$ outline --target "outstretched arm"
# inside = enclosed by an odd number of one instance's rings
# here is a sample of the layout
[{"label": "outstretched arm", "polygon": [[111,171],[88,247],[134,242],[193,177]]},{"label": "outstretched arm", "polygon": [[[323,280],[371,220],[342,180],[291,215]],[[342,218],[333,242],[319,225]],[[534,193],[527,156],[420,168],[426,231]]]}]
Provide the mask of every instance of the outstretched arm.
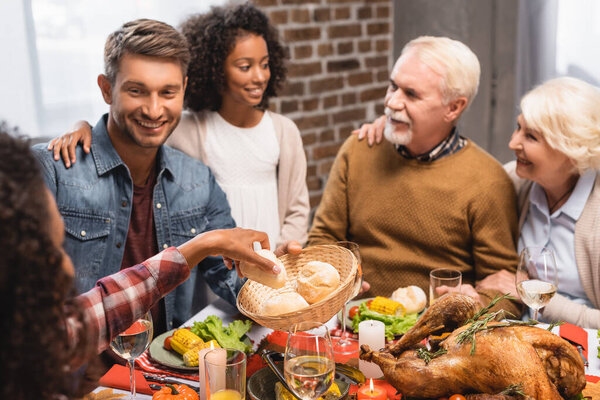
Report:
[{"label": "outstretched arm", "polygon": [[59,137],[53,139],[49,142],[48,151],[53,151],[54,155],[54,160],[58,161],[61,157],[67,169],[76,162],[76,158],[75,149],[78,144],[82,144],[85,153],[89,155],[92,137],[91,132],[92,132],[91,127],[87,121],[77,121],[73,126],[70,131]]},{"label": "outstretched arm", "polygon": [[[144,314],[160,299],[188,278],[191,270],[201,260],[210,255],[223,255],[236,260],[248,262],[249,267],[257,268],[266,273],[273,270],[273,262],[256,254],[252,249],[253,242],[257,241],[268,247],[268,239],[266,233],[237,228],[235,229],[210,231],[197,236],[177,248],[171,247],[142,263],[101,279],[94,288],[74,299],[75,307],[70,304],[66,306],[67,314],[66,323],[71,364],[74,367],[78,367],[109,346],[110,341]],[[81,310],[81,315],[75,310]]]}]

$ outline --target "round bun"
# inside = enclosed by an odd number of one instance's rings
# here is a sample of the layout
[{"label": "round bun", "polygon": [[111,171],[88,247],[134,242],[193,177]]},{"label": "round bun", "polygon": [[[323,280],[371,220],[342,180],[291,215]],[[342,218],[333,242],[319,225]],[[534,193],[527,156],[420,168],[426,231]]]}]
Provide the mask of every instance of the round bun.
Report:
[{"label": "round bun", "polygon": [[391,299],[396,301],[400,303],[405,307],[406,313],[417,313],[422,311],[426,307],[427,297],[424,291],[420,287],[416,286],[407,286],[409,287],[399,288],[392,293]]},{"label": "round bun", "polygon": [[297,279],[297,291],[309,304],[313,304],[325,298],[339,287],[340,283],[340,276],[338,271],[330,264],[318,261],[311,261],[303,268],[299,272]]},{"label": "round bun", "polygon": [[288,292],[279,294],[269,298],[262,304],[262,314],[272,316],[283,314],[299,310],[308,307],[309,305],[303,297],[296,292]]},{"label": "round bun", "polygon": [[282,271],[276,275],[261,270],[244,262],[240,262],[240,266],[239,266],[241,274],[249,279],[270,287],[276,289],[282,288],[287,283],[287,273],[284,264],[276,257],[274,253],[267,249],[261,249],[255,252],[261,256],[270,260],[275,264],[279,266]]}]

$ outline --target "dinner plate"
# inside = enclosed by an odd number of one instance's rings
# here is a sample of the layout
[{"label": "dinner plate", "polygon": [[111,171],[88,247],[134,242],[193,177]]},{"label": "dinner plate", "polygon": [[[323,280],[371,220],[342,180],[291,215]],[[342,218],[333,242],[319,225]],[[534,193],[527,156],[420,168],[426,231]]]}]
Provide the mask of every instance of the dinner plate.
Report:
[{"label": "dinner plate", "polygon": [[166,350],[163,346],[164,341],[167,337],[172,335],[176,329],[173,329],[158,336],[152,341],[149,347],[149,355],[151,359],[157,363],[170,368],[181,370],[198,372],[198,367],[192,367],[186,366],[181,355],[173,351]]},{"label": "dinner plate", "polygon": [[[275,385],[279,381],[275,375],[268,366],[267,366],[253,374],[249,379],[247,383],[247,393],[252,400],[276,400],[275,389],[274,391]],[[335,381],[339,388],[342,395],[337,399],[343,399],[348,393],[350,386],[348,383],[336,378]]]}]

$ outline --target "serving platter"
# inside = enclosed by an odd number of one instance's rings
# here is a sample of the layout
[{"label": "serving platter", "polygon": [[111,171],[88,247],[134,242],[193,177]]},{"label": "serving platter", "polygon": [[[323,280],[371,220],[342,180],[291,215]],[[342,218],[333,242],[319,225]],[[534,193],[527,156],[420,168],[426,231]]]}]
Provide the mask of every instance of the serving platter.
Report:
[{"label": "serving platter", "polygon": [[153,361],[161,365],[171,368],[189,372],[190,371],[198,372],[198,367],[192,367],[186,366],[181,355],[173,351],[167,350],[163,347],[164,340],[169,336],[173,335],[175,328],[158,336],[152,341],[149,347],[149,355],[152,360]]}]

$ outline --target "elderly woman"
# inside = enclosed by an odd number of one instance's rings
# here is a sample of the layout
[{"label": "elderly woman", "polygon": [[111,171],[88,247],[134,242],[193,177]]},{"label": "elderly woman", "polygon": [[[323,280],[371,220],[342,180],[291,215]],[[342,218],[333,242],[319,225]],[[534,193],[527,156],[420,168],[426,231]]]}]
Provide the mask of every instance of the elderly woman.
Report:
[{"label": "elderly woman", "polygon": [[263,271],[272,271],[272,262],[257,255],[252,249],[253,242],[258,241],[265,246],[269,245],[267,235],[261,232],[239,229],[210,231],[198,236],[177,248],[172,247],[138,265],[101,279],[93,289],[73,299],[68,300],[72,288],[73,266],[69,257],[62,248],[64,226],[53,197],[45,186],[36,160],[25,142],[10,136],[7,127],[0,122],[0,255],[0,293],[2,298],[0,340],[0,392],[3,398],[19,399],[66,398],[71,387],[70,373],[108,347],[111,340],[151,308],[158,300],[190,276],[190,269],[206,256],[219,254],[258,265]]},{"label": "elderly woman", "polygon": [[575,78],[558,78],[546,82],[527,93],[521,101],[521,113],[517,120],[517,127],[508,146],[515,152],[517,160],[507,164],[506,168],[515,182],[519,199],[520,225],[519,251],[528,246],[545,246],[554,250],[557,262],[558,292],[543,310],[542,317],[544,321],[565,321],[587,328],[600,328],[600,245],[597,238],[600,233],[600,226],[597,222],[600,216],[600,182],[598,171],[600,167],[600,90]]}]

